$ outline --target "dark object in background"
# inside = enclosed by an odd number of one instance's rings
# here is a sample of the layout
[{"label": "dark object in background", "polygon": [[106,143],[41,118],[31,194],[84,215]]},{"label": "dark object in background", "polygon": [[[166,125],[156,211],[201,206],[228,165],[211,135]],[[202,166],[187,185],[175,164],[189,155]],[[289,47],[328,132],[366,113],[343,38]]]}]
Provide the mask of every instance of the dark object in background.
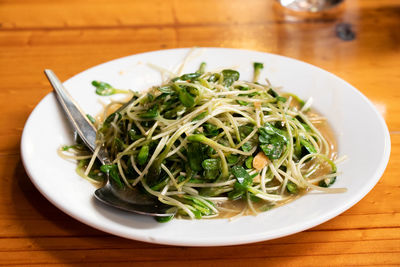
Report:
[{"label": "dark object in background", "polygon": [[300,12],[308,12],[315,13],[328,10],[333,8],[335,7],[339,4],[343,2],[343,0],[289,0],[291,1],[285,0],[277,0],[280,5],[289,9]]},{"label": "dark object in background", "polygon": [[340,23],[336,25],[336,29],[335,29],[337,37],[338,37],[343,40],[348,41],[355,39],[356,35],[354,31],[351,28],[351,24],[347,23]]}]

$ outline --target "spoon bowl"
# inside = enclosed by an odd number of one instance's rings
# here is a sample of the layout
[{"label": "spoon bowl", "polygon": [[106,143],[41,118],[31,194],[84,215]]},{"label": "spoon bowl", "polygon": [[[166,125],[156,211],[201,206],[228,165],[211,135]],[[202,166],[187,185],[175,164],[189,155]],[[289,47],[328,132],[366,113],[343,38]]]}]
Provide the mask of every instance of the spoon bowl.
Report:
[{"label": "spoon bowl", "polygon": [[163,204],[155,199],[150,198],[137,190],[138,189],[130,189],[126,187],[120,190],[116,189],[116,187],[112,186],[111,183],[107,183],[104,187],[97,189],[94,194],[95,198],[104,204],[112,206],[126,211],[133,212],[144,215],[159,216],[171,216],[175,214],[168,211],[171,207]]}]

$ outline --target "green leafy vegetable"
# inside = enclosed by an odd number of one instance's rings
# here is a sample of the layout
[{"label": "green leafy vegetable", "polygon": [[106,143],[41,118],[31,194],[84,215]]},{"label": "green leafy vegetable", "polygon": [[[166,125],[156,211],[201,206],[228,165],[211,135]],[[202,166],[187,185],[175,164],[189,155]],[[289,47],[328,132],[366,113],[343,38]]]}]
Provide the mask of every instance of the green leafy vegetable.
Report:
[{"label": "green leafy vegetable", "polygon": [[120,138],[116,137],[114,139],[114,143],[115,149],[120,150],[122,150],[126,148],[127,146]]},{"label": "green leafy vegetable", "polygon": [[210,82],[217,82],[220,78],[220,74],[216,73],[214,73],[211,75],[210,76],[208,80]]},{"label": "green leafy vegetable", "polygon": [[77,145],[67,145],[62,147],[63,152],[64,151],[68,151],[69,149],[84,150],[85,148],[85,146],[80,144],[75,144]]},{"label": "green leafy vegetable", "polygon": [[202,166],[205,171],[204,172],[204,177],[207,179],[215,179],[219,175],[220,165],[220,160],[216,159],[207,159],[202,162]]},{"label": "green leafy vegetable", "polygon": [[135,141],[143,137],[142,136],[142,135],[138,133],[135,129],[131,128],[133,129],[131,129],[128,131],[128,135],[130,139],[130,140]]},{"label": "green leafy vegetable", "polygon": [[229,193],[229,197],[232,199],[237,199],[241,197],[247,192],[248,188],[252,185],[253,181],[252,178],[245,169],[241,166],[233,166],[232,169],[232,174],[235,176],[236,180],[233,191]]},{"label": "green leafy vegetable", "polygon": [[147,145],[143,145],[140,150],[138,154],[137,159],[139,165],[144,165],[146,162],[148,158],[149,154],[149,146]]},{"label": "green leafy vegetable", "polygon": [[253,147],[253,145],[249,142],[247,142],[243,144],[242,147],[241,147],[244,152],[249,152]]},{"label": "green leafy vegetable", "polygon": [[209,114],[207,113],[209,112],[205,111],[201,113],[194,118],[193,119],[192,121],[196,121],[200,120],[204,118]]},{"label": "green leafy vegetable", "polygon": [[192,81],[198,78],[201,74],[202,73],[196,72],[194,73],[188,73],[176,78],[172,79],[172,82],[179,81],[177,80],[188,81]]},{"label": "green leafy vegetable", "polygon": [[159,88],[157,89],[163,93],[167,94],[171,94],[175,93],[175,92],[174,88],[170,85],[167,85],[163,86],[157,87]]},{"label": "green leafy vegetable", "polygon": [[157,222],[161,223],[165,223],[171,221],[174,217],[174,215],[169,215],[171,216],[156,216],[154,217]]},{"label": "green leafy vegetable", "polygon": [[121,180],[119,176],[119,173],[117,165],[113,164],[108,164],[110,165],[102,165],[100,168],[100,170],[104,173],[108,174],[117,184],[120,188],[124,187],[123,182],[122,184]]},{"label": "green leafy vegetable", "polygon": [[284,97],[278,96],[277,99],[277,101],[279,101],[284,103],[288,100]]},{"label": "green leafy vegetable", "polygon": [[230,69],[226,69],[222,71],[222,73],[224,78],[223,83],[226,86],[231,86],[234,82],[238,80],[240,76],[239,72]]},{"label": "green leafy vegetable", "polygon": [[228,163],[231,164],[235,164],[239,161],[239,157],[238,155],[230,154],[226,157]]},{"label": "green leafy vegetable", "polygon": [[203,61],[200,65],[198,71],[197,69],[197,73],[202,74],[204,74],[206,66],[206,63],[204,62]]},{"label": "green leafy vegetable", "polygon": [[259,128],[259,137],[260,147],[267,156],[271,159],[275,159],[280,158],[286,147],[287,143],[287,138],[283,132],[275,127],[268,123],[266,123],[263,127]]},{"label": "green leafy vegetable", "polygon": [[179,99],[184,106],[190,108],[194,106],[195,104],[195,97],[190,94],[187,90],[186,88],[182,88],[178,87],[180,88],[179,93]]},{"label": "green leafy vegetable", "polygon": [[96,94],[103,96],[107,96],[120,93],[129,93],[129,91],[127,90],[116,89],[109,84],[105,82],[97,81],[92,81],[92,85],[96,88]]},{"label": "green leafy vegetable", "polygon": [[271,88],[268,90],[268,94],[269,94],[274,97],[275,97],[275,98],[279,96],[279,94]]},{"label": "green leafy vegetable", "polygon": [[158,110],[158,105],[155,105],[153,106],[145,112],[144,112],[138,115],[142,118],[146,118],[148,119],[155,118],[159,115]]},{"label": "green leafy vegetable", "polygon": [[300,138],[300,142],[303,146],[308,152],[309,153],[316,153],[317,151],[313,145],[308,141],[306,139]]},{"label": "green leafy vegetable", "polygon": [[332,185],[336,181],[336,177],[331,177],[333,178],[328,178],[323,180],[319,182],[319,186],[324,187],[328,187]]},{"label": "green leafy vegetable", "polygon": [[251,177],[245,169],[241,166],[236,166],[232,167],[232,173],[235,177],[238,183],[244,187],[246,187],[252,185],[252,179]]},{"label": "green leafy vegetable", "polygon": [[290,181],[289,180],[286,186],[287,191],[292,194],[297,194],[298,192],[298,188],[296,184]]},{"label": "green leafy vegetable", "polygon": [[[78,174],[100,182],[107,176],[113,185],[120,187],[126,186],[127,191],[132,186],[167,203],[178,217],[200,218],[217,216],[220,208],[215,201],[228,198],[232,201],[239,201],[248,206],[248,210],[256,213],[268,209],[307,190],[299,174],[309,181],[321,180],[321,174],[325,179],[319,182],[320,186],[328,187],[336,181],[336,166],[331,158],[332,150],[326,148],[323,132],[316,131],[312,120],[308,120],[308,113],[298,107],[304,105],[304,101],[289,93],[279,93],[268,84],[259,83],[264,65],[259,62],[251,63],[254,68],[253,81],[239,81],[240,75],[236,70],[226,69],[216,72],[206,72],[206,63],[202,62],[195,72],[182,74],[158,86],[152,87],[142,93],[134,93],[131,101],[125,107],[110,115],[103,121],[95,121],[91,115],[86,116],[98,129],[97,143],[105,148],[113,164],[101,165],[100,160],[91,161],[88,149],[77,139],[77,145],[62,147],[60,152],[85,157],[78,161]],[[105,96],[127,91],[116,89],[106,82],[92,81],[97,94]],[[175,216],[155,218],[160,222],[167,222]],[[333,187],[327,191],[338,192]],[[90,161],[91,168],[86,172]],[[331,166],[331,174],[327,174]]]},{"label": "green leafy vegetable", "polygon": [[204,131],[207,137],[208,136],[217,136],[219,133],[219,127],[213,124],[208,123],[204,123],[206,124],[203,124]]},{"label": "green leafy vegetable", "polygon": [[202,167],[207,170],[219,170],[220,166],[220,161],[217,159],[205,159],[202,163]]},{"label": "green leafy vegetable", "polygon": [[202,151],[201,144],[199,143],[189,143],[187,149],[187,154],[190,168],[195,171],[201,171],[202,169],[203,156]]},{"label": "green leafy vegetable", "polygon": [[91,114],[86,114],[87,117],[92,124],[95,124],[96,122],[95,118],[90,115]]},{"label": "green leafy vegetable", "polygon": [[245,162],[245,165],[247,169],[251,169],[253,167],[252,163],[254,158],[255,157],[251,156],[247,158]]},{"label": "green leafy vegetable", "polygon": [[238,104],[243,105],[241,106],[246,106],[250,103],[245,101],[240,100],[236,100]]},{"label": "green leafy vegetable", "polygon": [[260,76],[261,71],[264,67],[263,63],[255,62],[253,64],[254,69],[253,82],[257,82],[259,78],[259,74]]}]

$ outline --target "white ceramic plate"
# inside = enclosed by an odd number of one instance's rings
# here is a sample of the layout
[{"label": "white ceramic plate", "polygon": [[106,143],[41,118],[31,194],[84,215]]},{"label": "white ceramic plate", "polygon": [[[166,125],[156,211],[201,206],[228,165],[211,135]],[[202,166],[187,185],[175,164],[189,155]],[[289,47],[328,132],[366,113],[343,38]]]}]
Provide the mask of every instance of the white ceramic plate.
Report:
[{"label": "white ceramic plate", "polygon": [[[206,48],[195,51],[190,61],[185,65],[184,72],[194,72],[202,61],[207,62],[207,70],[236,67],[239,71],[242,79],[250,80],[253,72],[252,63],[256,61],[266,63],[261,78],[268,77],[272,84],[282,86],[284,91],[293,92],[305,100],[313,96],[315,108],[327,117],[337,135],[339,154],[348,156],[348,160],[338,167],[343,174],[338,177],[335,187],[346,187],[349,191],[339,194],[328,194],[312,192],[286,205],[255,216],[249,216],[230,221],[226,219],[204,220],[174,220],[168,223],[157,223],[153,218],[137,215],[106,207],[93,199],[95,187],[75,173],[75,163],[63,160],[57,155],[56,150],[60,145],[73,143],[72,132],[57,103],[53,93],[48,94],[33,111],[26,123],[22,136],[21,149],[24,166],[33,183],[48,200],[63,211],[78,220],[100,230],[126,238],[155,243],[188,246],[211,246],[240,244],[266,240],[281,237],[307,229],[322,223],[345,211],[365,196],[379,180],[388,162],[390,151],[390,137],[385,122],[368,99],[352,86],[334,75],[314,66],[282,56],[252,51],[215,48]],[[161,80],[160,73],[149,67],[146,63],[151,63],[169,70],[175,70],[188,53],[190,49],[173,49],[135,55],[111,61],[89,69],[69,79],[64,84],[71,94],[88,114],[98,114],[102,107],[98,100],[105,102],[107,97],[96,96],[90,82],[94,80],[106,81],[118,88],[128,88],[140,90],[159,84]]]}]

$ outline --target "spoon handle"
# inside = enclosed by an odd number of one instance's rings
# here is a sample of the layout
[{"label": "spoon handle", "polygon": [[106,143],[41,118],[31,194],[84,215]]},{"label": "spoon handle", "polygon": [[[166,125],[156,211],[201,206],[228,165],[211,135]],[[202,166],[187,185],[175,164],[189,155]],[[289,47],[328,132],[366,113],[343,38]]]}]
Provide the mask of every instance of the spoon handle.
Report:
[{"label": "spoon handle", "polygon": [[[96,133],[97,131],[93,124],[91,123],[86,115],[67,91],[52,70],[46,69],[45,68],[44,72],[53,88],[55,93],[56,93],[57,99],[65,113],[73,128],[83,141],[88,148],[89,148],[93,153],[96,147]],[[106,152],[101,148],[98,153],[98,157],[102,164],[107,164],[109,161]]]}]

